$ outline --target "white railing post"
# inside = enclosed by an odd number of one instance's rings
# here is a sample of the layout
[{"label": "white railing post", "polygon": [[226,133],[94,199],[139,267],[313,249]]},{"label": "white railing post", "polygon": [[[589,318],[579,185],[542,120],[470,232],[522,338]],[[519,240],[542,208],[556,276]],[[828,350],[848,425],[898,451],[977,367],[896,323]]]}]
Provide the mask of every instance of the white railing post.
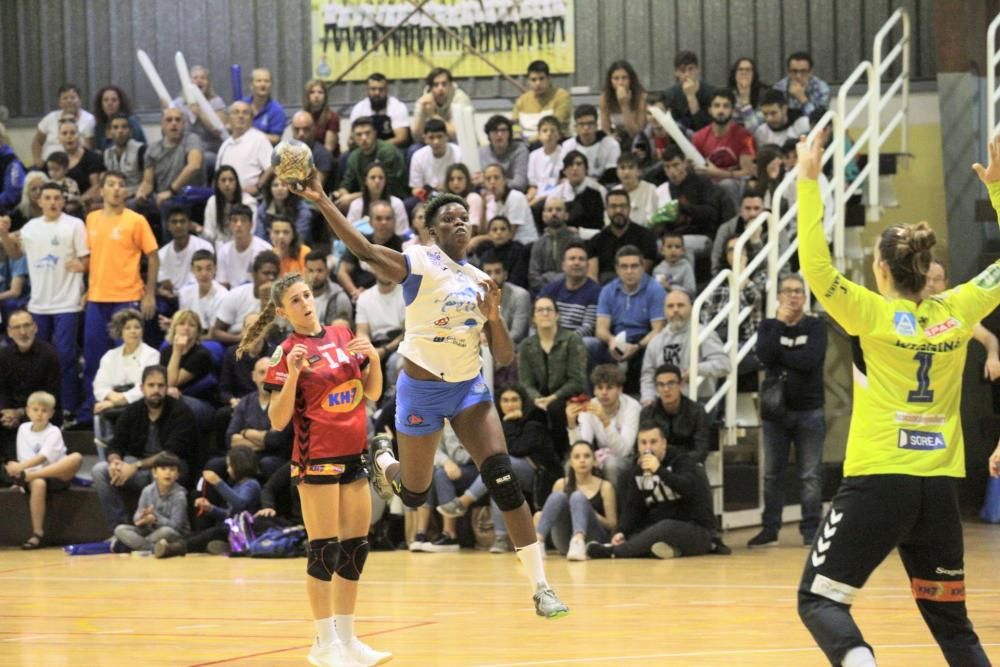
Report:
[{"label": "white railing post", "polygon": [[998,14],[989,25],[987,33],[987,53],[988,57],[987,74],[987,140],[993,137],[997,131],[996,106],[1000,92],[997,88],[996,77],[996,68],[1000,59],[1000,52],[997,47],[997,34],[1000,27],[1000,14]]},{"label": "white railing post", "polygon": [[[868,155],[869,163],[875,165],[869,175],[869,219],[875,221],[880,218],[879,195],[878,163],[882,145],[897,124],[902,124],[901,152],[907,151],[907,116],[909,97],[909,60],[910,26],[909,16],[905,9],[899,7],[883,25],[874,38],[872,64],[874,78],[870,82],[872,101],[869,111],[869,128],[871,132]],[[886,131],[882,130],[881,114],[887,103],[891,101],[897,89],[901,92],[900,108],[884,125]],[[901,74],[892,81],[884,95],[881,89],[883,75],[896,61],[901,59]],[[887,55],[883,59],[883,43],[897,23],[900,23],[902,35]]]}]

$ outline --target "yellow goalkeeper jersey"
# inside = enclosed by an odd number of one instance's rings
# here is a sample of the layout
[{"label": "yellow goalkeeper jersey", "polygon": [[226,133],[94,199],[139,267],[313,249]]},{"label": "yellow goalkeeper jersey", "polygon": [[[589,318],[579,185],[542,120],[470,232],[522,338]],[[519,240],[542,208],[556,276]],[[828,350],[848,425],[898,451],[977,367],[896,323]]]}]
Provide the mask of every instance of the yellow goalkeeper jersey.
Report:
[{"label": "yellow goalkeeper jersey", "polygon": [[[852,282],[833,267],[822,225],[823,206],[817,181],[799,181],[797,186],[799,255],[802,274],[825,309],[848,333],[860,338],[861,360],[855,364],[853,409],[843,475],[897,474],[965,477],[964,445],[960,411],[961,388],[968,343],[975,325],[1000,304],[1000,260],[970,281],[917,304],[905,299],[889,299]],[[993,206],[1000,212],[1000,183],[990,184],[989,191]]]}]

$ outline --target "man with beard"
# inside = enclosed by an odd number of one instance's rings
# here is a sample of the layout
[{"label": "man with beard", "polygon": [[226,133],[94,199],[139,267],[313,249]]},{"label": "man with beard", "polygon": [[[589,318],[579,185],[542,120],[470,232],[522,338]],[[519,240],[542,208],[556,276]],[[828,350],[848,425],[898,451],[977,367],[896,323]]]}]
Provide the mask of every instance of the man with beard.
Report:
[{"label": "man with beard", "polygon": [[548,197],[545,201],[542,216],[545,227],[544,234],[532,245],[529,269],[529,285],[532,291],[537,292],[547,284],[563,277],[560,267],[565,250],[570,242],[579,240],[577,233],[566,226],[568,215],[565,203],[559,197]]},{"label": "man with beard", "polygon": [[367,98],[360,101],[352,109],[350,115],[351,123],[359,117],[371,117],[375,125],[377,138],[390,143],[399,148],[407,146],[410,142],[410,116],[405,104],[394,96],[388,95],[388,81],[384,74],[377,72],[369,76],[367,82]]},{"label": "man with beard", "polygon": [[310,287],[316,303],[316,311],[322,325],[329,325],[336,319],[352,320],[352,313],[353,309],[350,297],[339,285],[330,280],[326,253],[321,250],[312,250],[305,256],[306,281]]},{"label": "man with beard", "polygon": [[729,89],[719,89],[713,92],[709,110],[713,122],[695,133],[692,139],[693,146],[708,160],[706,166],[695,171],[700,174],[707,176],[724,189],[734,202],[738,202],[744,179],[755,173],[754,157],[756,151],[753,137],[743,126],[733,120],[733,112],[735,105],[735,95]]},{"label": "man with beard", "polygon": [[539,298],[546,297],[553,299],[558,306],[560,327],[573,331],[583,337],[588,346],[588,353],[600,343],[594,336],[598,300],[601,290],[597,282],[588,277],[588,257],[585,245],[579,241],[571,241],[562,253],[562,270],[564,277],[548,283],[539,293]]},{"label": "man with beard", "polygon": [[315,140],[315,121],[311,113],[301,110],[293,115],[291,122],[291,133],[294,138],[308,145],[312,152],[314,167],[319,174],[322,182],[326,184],[334,168],[334,157],[321,141]]},{"label": "man with beard", "polygon": [[615,278],[617,251],[626,246],[634,246],[641,251],[643,273],[648,275],[657,259],[656,241],[653,232],[629,219],[630,201],[628,193],[623,190],[616,190],[608,193],[606,197],[606,212],[611,223],[588,241],[589,276],[603,285]]},{"label": "man with beard", "polygon": [[808,133],[810,129],[808,117],[796,111],[797,115],[793,117],[790,113],[786,96],[781,91],[774,89],[769,89],[761,95],[759,103],[765,122],[756,128],[754,135],[757,146],[763,146],[767,144],[783,145],[787,139],[796,139]]},{"label": "man with beard", "polygon": [[[667,294],[664,303],[666,326],[650,340],[644,354],[640,376],[641,402],[647,406],[653,403],[658,393],[655,387],[656,369],[663,364],[670,364],[682,369],[680,380],[687,383],[691,341],[690,324],[692,305],[690,294],[677,288]],[[703,380],[698,389],[699,398],[709,398],[715,390],[715,379],[727,376],[731,370],[728,356],[724,350],[722,340],[712,331],[699,347],[698,373]]]},{"label": "man with beard", "polygon": [[384,197],[390,195],[403,199],[410,195],[408,185],[408,173],[402,156],[395,146],[376,137],[374,123],[371,118],[362,116],[352,121],[352,139],[357,148],[349,153],[345,168],[339,188],[333,193],[332,198],[342,211],[346,211],[354,200],[362,197],[362,188],[368,167],[376,161],[383,165],[387,181]]},{"label": "man with beard", "polygon": [[[741,235],[748,224],[758,217],[764,211],[763,196],[760,192],[753,190],[745,190],[741,196],[739,214],[723,223],[717,232],[713,245],[711,259],[711,267],[713,276],[725,267],[726,243],[728,238]],[[765,224],[752,235],[748,244],[749,256],[752,259],[760,249],[766,239],[766,233],[767,225]]]},{"label": "man with beard", "polygon": [[113,438],[108,449],[107,460],[95,464],[92,470],[92,478],[106,519],[112,531],[116,525],[130,522],[131,515],[126,506],[126,495],[136,494],[152,481],[151,471],[154,461],[161,451],[170,451],[181,459],[180,478],[184,479],[194,463],[195,453],[187,449],[197,438],[194,415],[182,400],[167,396],[167,368],[154,364],[145,368],[141,376],[143,400],[128,405],[115,423]]}]

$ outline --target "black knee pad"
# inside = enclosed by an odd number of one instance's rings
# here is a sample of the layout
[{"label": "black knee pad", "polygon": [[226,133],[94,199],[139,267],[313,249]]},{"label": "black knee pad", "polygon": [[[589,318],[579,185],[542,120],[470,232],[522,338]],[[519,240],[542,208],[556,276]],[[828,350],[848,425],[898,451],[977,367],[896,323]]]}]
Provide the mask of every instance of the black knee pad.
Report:
[{"label": "black knee pad", "polygon": [[337,567],[340,551],[340,544],[337,537],[309,540],[307,552],[307,574],[311,577],[323,581],[330,582]]},{"label": "black knee pad", "polygon": [[523,492],[512,468],[509,455],[505,454],[496,454],[484,460],[480,468],[480,474],[493,500],[501,511],[511,511],[519,508],[526,501]]},{"label": "black knee pad", "polygon": [[418,508],[424,505],[431,489],[431,484],[423,492],[413,492],[408,489],[398,480],[394,480],[393,485],[395,493],[399,496],[405,506],[413,509]]},{"label": "black knee pad", "polygon": [[340,543],[340,551],[335,570],[336,574],[346,580],[355,581],[359,580],[365,564],[370,548],[367,537],[356,537],[347,539]]}]

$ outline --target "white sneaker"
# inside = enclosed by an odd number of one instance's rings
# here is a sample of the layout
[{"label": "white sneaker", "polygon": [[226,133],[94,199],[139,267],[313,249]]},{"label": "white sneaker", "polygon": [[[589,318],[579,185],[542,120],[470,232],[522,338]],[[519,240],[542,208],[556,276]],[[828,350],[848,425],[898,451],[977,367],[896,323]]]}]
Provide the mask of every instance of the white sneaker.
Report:
[{"label": "white sneaker", "polygon": [[566,558],[570,561],[583,561],[587,560],[586,547],[584,540],[578,537],[575,537],[570,540],[568,551]]},{"label": "white sneaker", "polygon": [[656,542],[651,547],[651,551],[654,556],[660,559],[670,559],[681,556],[680,550],[665,542]]},{"label": "white sneaker", "polygon": [[375,650],[364,643],[355,636],[350,643],[345,645],[345,652],[348,656],[359,664],[369,666],[380,665],[389,661],[394,656],[389,652],[383,652]]},{"label": "white sneaker", "polygon": [[363,663],[359,662],[352,657],[342,643],[336,641],[326,646],[321,646],[317,637],[308,656],[309,663],[315,667],[363,667],[368,663]]}]

